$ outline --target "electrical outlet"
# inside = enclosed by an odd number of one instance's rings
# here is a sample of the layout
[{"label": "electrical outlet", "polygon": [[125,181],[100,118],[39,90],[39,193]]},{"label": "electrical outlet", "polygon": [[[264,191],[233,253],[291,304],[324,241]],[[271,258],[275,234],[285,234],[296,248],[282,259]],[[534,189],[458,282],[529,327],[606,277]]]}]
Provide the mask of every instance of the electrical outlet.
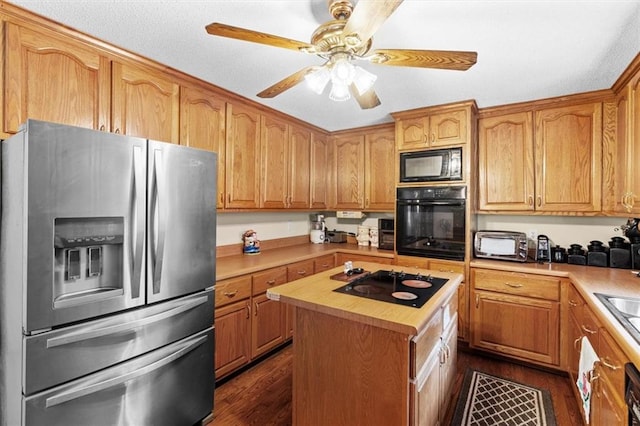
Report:
[{"label": "electrical outlet", "polygon": [[533,240],[537,239],[538,234],[537,230],[529,230],[528,233],[528,238],[532,239]]}]

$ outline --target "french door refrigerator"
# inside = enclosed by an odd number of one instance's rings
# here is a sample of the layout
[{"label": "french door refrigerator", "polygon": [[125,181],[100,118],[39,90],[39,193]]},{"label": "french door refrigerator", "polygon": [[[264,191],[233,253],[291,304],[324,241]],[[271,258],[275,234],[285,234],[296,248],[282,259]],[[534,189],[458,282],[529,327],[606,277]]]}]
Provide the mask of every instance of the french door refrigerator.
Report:
[{"label": "french door refrigerator", "polygon": [[214,376],[214,312],[216,200],[216,154],[187,147],[29,119],[19,133],[2,142],[1,159],[0,286],[0,425],[192,425],[210,414],[213,408]]}]

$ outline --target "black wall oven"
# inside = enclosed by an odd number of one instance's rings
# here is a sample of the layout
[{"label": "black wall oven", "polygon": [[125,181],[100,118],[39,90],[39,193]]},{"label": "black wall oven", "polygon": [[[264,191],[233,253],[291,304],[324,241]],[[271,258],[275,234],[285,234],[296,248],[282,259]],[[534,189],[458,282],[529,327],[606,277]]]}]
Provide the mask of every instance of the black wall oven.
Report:
[{"label": "black wall oven", "polygon": [[456,260],[464,260],[465,252],[465,220],[466,186],[433,186],[431,187],[406,187],[397,189],[396,232],[396,249],[398,254]]}]

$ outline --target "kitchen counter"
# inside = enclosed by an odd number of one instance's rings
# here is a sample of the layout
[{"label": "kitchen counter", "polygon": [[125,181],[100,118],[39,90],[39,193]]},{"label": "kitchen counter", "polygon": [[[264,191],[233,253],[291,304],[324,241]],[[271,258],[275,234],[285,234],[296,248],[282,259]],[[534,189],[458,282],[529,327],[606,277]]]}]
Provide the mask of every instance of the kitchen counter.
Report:
[{"label": "kitchen counter", "polygon": [[238,255],[216,258],[216,277],[217,281],[256,272],[274,267],[282,266],[291,263],[305,260],[328,254],[340,252],[379,257],[390,259],[394,259],[394,252],[390,250],[381,250],[374,247],[343,243],[312,244],[310,243],[267,250],[263,250],[259,255],[247,255],[239,253]]},{"label": "kitchen counter", "polygon": [[[330,277],[343,271],[343,266],[339,266],[333,269],[298,280],[272,288],[267,291],[268,298],[285,302],[295,306],[378,327],[414,336],[422,330],[435,309],[443,304],[457,289],[462,280],[461,274],[415,269],[425,276],[430,273],[434,276],[445,278],[450,280],[420,308],[415,308],[334,292],[333,290],[346,284],[346,282],[331,279]],[[370,272],[392,269],[392,265],[358,262],[358,266]]]},{"label": "kitchen counter", "polygon": [[594,294],[599,293],[618,296],[640,298],[640,278],[629,269],[619,269],[556,263],[522,263],[503,261],[473,259],[470,264],[471,267],[526,273],[531,273],[569,278],[598,318],[635,366],[640,368],[640,345],[626,330]]}]

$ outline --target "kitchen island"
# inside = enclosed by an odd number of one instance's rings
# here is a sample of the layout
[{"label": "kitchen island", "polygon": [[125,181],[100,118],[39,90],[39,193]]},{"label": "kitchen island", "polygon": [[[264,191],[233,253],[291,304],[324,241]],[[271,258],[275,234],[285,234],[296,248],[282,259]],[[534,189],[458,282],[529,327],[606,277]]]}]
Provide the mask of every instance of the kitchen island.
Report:
[{"label": "kitchen island", "polygon": [[[408,272],[447,278],[447,282],[420,308],[375,300],[333,291],[348,283],[330,278],[341,274],[343,268],[339,267],[270,289],[266,292],[270,299],[293,305],[295,309],[293,348],[293,422],[297,425],[371,425],[375,424],[414,425],[434,424],[443,417],[451,398],[450,390],[455,372],[455,359],[457,336],[457,302],[456,291],[463,277],[459,274],[413,269]],[[366,271],[391,270],[390,265],[371,263],[357,263]]]}]

